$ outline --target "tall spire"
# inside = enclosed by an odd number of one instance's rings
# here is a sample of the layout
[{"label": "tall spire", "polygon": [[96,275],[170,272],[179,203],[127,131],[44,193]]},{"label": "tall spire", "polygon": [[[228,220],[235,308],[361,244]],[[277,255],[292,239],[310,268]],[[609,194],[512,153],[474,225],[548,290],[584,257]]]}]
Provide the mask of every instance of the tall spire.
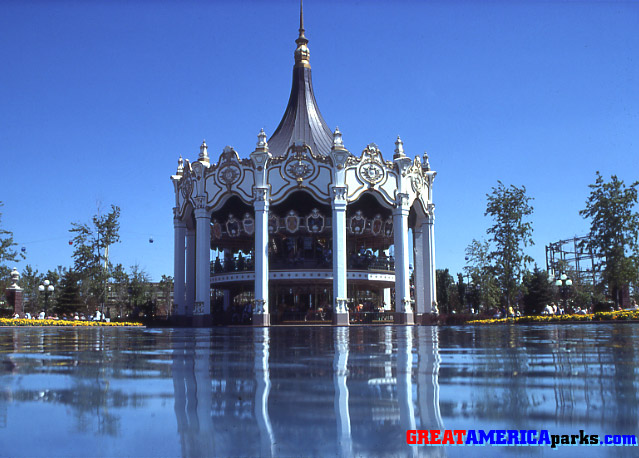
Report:
[{"label": "tall spire", "polygon": [[310,68],[310,61],[309,63],[310,52],[307,46],[308,40],[305,36],[304,32],[305,32],[304,26],[303,15],[303,2],[304,1],[300,0],[300,21],[299,36],[295,41],[297,45],[297,48],[294,53],[295,57],[295,67],[306,67]]},{"label": "tall spire", "polygon": [[283,117],[275,131],[268,141],[271,153],[276,156],[286,153],[289,146],[296,142],[302,142],[308,145],[314,153],[324,155],[330,154],[333,143],[333,134],[320,113],[314,94],[311,76],[311,67],[309,61],[309,51],[307,45],[308,41],[305,35],[302,0],[300,2],[300,21],[299,36],[295,41],[297,45],[295,52],[295,62],[293,70],[293,78],[291,92],[288,104]]}]

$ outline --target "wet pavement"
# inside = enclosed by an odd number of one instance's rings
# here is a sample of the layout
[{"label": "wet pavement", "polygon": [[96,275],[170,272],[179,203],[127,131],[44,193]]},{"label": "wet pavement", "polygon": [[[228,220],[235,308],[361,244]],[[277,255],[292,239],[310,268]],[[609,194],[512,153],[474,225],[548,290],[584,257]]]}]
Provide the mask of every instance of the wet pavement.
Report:
[{"label": "wet pavement", "polygon": [[406,430],[426,429],[547,430],[552,434],[636,434],[639,429],[639,327],[633,324],[565,325],[452,327],[408,327],[398,326],[157,329],[0,328],[0,456],[403,456],[486,456],[517,454],[527,456],[634,456],[637,447],[564,446],[557,452],[546,446],[408,446]]}]

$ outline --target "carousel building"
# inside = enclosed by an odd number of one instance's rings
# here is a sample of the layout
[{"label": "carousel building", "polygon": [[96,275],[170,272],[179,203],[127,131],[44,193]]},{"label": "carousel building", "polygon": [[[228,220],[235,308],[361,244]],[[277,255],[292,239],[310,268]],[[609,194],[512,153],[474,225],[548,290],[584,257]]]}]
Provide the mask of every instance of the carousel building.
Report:
[{"label": "carousel building", "polygon": [[[174,316],[176,320],[199,326],[222,322],[249,322],[261,326],[282,322],[330,320],[333,324],[346,325],[351,321],[387,320],[399,324],[415,324],[423,315],[437,313],[435,277],[433,181],[436,173],[430,169],[427,155],[412,159],[406,155],[402,141],[398,135],[392,160],[386,160],[377,146],[371,142],[358,156],[346,149],[339,129],[331,130],[321,115],[313,91],[308,45],[301,15],[290,98],[281,122],[269,140],[263,130],[259,132],[256,149],[244,159],[229,145],[224,148],[216,164],[211,162],[206,143],[201,144],[198,160],[179,159],[176,174],[171,177],[175,192],[174,223]],[[409,255],[409,237],[413,234],[412,272]]]}]

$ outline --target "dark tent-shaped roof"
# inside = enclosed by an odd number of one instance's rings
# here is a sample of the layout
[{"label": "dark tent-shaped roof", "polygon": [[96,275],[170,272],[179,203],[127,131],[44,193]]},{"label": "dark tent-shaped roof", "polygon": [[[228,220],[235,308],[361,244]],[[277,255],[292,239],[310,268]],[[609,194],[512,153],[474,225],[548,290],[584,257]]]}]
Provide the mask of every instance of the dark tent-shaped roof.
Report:
[{"label": "dark tent-shaped roof", "polygon": [[291,92],[287,107],[280,123],[268,142],[270,151],[275,155],[280,155],[285,153],[289,146],[298,141],[305,142],[315,154],[329,155],[332,145],[333,137],[332,132],[323,118],[318,108],[313,89],[309,59],[309,51],[306,45],[308,41],[304,35],[303,18],[301,13],[300,18],[300,34],[296,42],[298,46],[295,52],[295,65],[293,71],[293,79]]}]

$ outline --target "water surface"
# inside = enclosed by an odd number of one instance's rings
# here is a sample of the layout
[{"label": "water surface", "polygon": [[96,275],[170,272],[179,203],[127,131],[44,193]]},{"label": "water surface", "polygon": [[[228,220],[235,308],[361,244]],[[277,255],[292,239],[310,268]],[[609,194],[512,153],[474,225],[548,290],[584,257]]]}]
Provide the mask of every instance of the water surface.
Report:
[{"label": "water surface", "polygon": [[271,328],[155,329],[0,328],[0,456],[307,456],[489,456],[497,454],[556,456],[635,455],[636,448],[568,446],[556,452],[546,447],[412,447],[406,444],[407,429],[547,429],[553,434],[578,434],[581,428],[590,434],[636,434],[639,429],[638,327],[632,324],[552,325],[537,326],[463,327],[275,327]]}]

